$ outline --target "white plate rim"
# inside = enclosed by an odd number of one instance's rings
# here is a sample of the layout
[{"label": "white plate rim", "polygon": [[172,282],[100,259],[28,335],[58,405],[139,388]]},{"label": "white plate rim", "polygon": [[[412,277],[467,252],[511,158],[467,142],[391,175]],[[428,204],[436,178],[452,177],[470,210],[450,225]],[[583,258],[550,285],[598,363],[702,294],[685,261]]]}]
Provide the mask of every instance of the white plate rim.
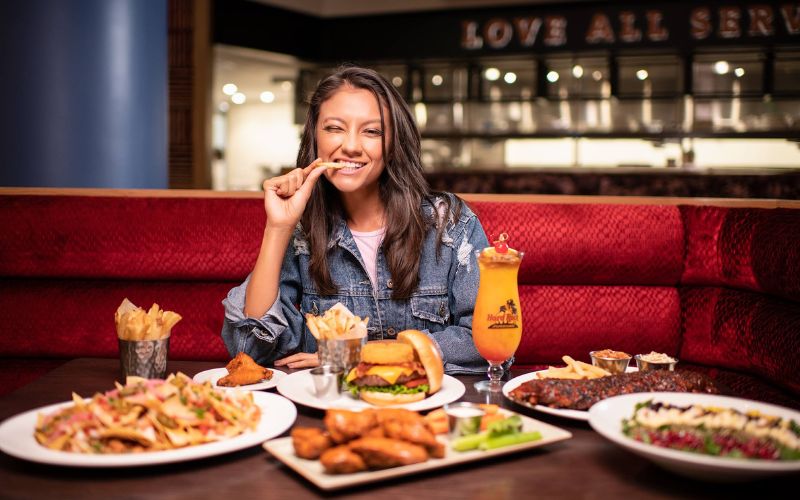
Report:
[{"label": "white plate rim", "polygon": [[64,402],[44,406],[12,416],[0,424],[0,450],[17,458],[39,463],[72,467],[92,467],[107,468],[156,465],[200,459],[232,452],[259,445],[265,441],[280,435],[292,426],[297,416],[297,409],[291,401],[279,395],[253,391],[254,402],[261,408],[262,416],[257,429],[225,440],[177,449],[133,454],[84,454],[51,450],[39,444],[33,436],[38,413],[49,413],[74,403]]},{"label": "white plate rim", "polygon": [[[517,401],[510,397],[510,392],[523,383],[536,378],[536,374],[540,372],[546,371],[546,369],[529,372],[518,376],[505,383],[502,388],[503,395],[510,401],[518,405],[544,413],[574,420],[585,421],[589,421],[589,413],[585,410],[580,410],[553,408],[543,405],[532,405]],[[628,367],[625,373],[637,372],[639,368],[633,367]]]},{"label": "white plate rim", "polygon": [[[346,394],[341,395],[337,400],[327,401],[317,398],[312,391],[313,384],[308,369],[289,374],[280,380],[277,387],[279,393],[298,404],[321,410],[325,410],[334,408],[341,409],[357,410],[367,408],[376,407],[362,400],[353,398]],[[418,411],[434,409],[461,398],[467,390],[464,384],[456,378],[445,374],[442,381],[442,388],[436,393],[422,400],[407,404],[391,406],[395,408],[404,408],[409,410]]]},{"label": "white plate rim", "polygon": [[321,471],[321,466],[318,461],[302,459],[295,456],[293,446],[290,437],[274,439],[263,444],[263,448],[284,464],[321,489],[326,491],[337,490],[348,487],[373,483],[397,477],[404,477],[412,474],[457,467],[459,464],[489,459],[545,446],[572,438],[572,433],[558,427],[509,410],[501,410],[509,416],[516,414],[522,417],[524,431],[539,430],[542,434],[541,440],[485,451],[455,452],[449,448],[449,442],[446,437],[440,439],[447,443],[445,459],[432,459],[422,463],[386,469],[349,474],[329,475]]},{"label": "white plate rim", "polygon": [[192,380],[198,383],[203,383],[209,380],[213,387],[226,390],[234,390],[238,389],[252,391],[265,390],[277,387],[278,381],[287,375],[285,372],[274,368],[268,368],[273,372],[273,376],[270,380],[264,381],[254,384],[245,385],[236,387],[226,387],[217,385],[217,381],[229,373],[225,367],[205,370],[195,374]]},{"label": "white plate rim", "polygon": [[800,411],[759,401],[729,396],[695,393],[659,392],[647,392],[616,396],[603,400],[592,406],[589,411],[589,423],[594,430],[607,439],[630,451],[653,460],[685,465],[701,466],[723,472],[779,473],[800,471],[800,460],[779,462],[773,461],[719,457],[663,448],[631,439],[623,434],[621,428],[622,418],[630,418],[637,403],[651,399],[679,405],[697,404],[732,408],[745,411],[755,409],[767,414],[792,418],[800,423]]}]

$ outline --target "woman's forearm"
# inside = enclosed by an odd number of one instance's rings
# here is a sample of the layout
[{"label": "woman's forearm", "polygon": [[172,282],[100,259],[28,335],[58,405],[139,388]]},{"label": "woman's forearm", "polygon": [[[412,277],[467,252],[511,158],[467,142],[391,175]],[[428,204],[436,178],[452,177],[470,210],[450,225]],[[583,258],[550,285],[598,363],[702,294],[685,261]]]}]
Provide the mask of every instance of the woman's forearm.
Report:
[{"label": "woman's forearm", "polygon": [[263,235],[260,251],[246,290],[244,312],[246,316],[256,318],[262,317],[275,301],[278,295],[281,269],[285,253],[292,234],[292,228],[273,228],[267,227]]}]

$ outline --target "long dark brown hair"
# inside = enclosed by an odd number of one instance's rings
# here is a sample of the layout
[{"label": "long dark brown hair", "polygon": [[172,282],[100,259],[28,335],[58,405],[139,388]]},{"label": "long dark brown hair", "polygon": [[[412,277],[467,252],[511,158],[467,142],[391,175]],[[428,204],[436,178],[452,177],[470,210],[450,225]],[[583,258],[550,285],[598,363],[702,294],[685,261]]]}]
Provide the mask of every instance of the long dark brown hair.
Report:
[{"label": "long dark brown hair", "polygon": [[[316,130],[321,105],[343,86],[366,90],[372,93],[379,104],[382,131],[386,131],[387,121],[392,135],[388,141],[385,132],[382,138],[384,169],[379,179],[379,194],[385,208],[386,231],[383,243],[383,250],[393,282],[393,298],[404,298],[410,296],[419,282],[420,255],[426,233],[433,225],[437,227],[437,258],[440,249],[442,232],[445,228],[450,208],[450,197],[441,197],[446,209],[443,223],[436,224],[436,210],[431,218],[421,211],[422,199],[432,202],[437,193],[432,193],[424,176],[421,161],[421,145],[420,134],[409,108],[394,86],[378,73],[370,69],[353,66],[343,66],[320,82],[311,97],[297,160],[297,167],[305,167],[317,158]],[[329,239],[337,221],[345,216],[338,190],[324,176],[319,179],[303,214],[301,222],[310,246],[310,272],[319,293],[332,296],[338,291],[331,276],[327,258]],[[458,199],[456,211],[460,212],[461,204]],[[389,115],[384,117],[384,106]]]}]

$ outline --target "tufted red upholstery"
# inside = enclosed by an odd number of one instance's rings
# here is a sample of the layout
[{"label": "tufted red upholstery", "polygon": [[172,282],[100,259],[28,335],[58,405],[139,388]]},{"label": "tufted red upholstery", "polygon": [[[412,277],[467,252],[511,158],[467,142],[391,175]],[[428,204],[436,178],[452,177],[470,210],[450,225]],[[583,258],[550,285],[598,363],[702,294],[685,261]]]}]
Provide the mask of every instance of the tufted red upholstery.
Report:
[{"label": "tufted red upholstery", "polygon": [[[634,352],[655,350],[679,356],[682,365],[704,370],[742,394],[800,407],[800,249],[800,210],[622,203],[618,204],[472,201],[469,205],[479,214],[487,233],[509,232],[512,246],[526,252],[519,278],[524,330],[516,366],[557,363],[564,354],[586,360],[591,349],[609,347]],[[21,367],[36,375],[66,359],[79,356],[117,356],[113,312],[124,296],[145,308],[154,302],[185,316],[172,332],[170,358],[224,360],[228,358],[219,336],[223,312],[220,302],[229,288],[242,280],[254,263],[264,222],[263,204],[255,193],[253,197],[221,198],[194,195],[142,196],[30,195],[0,194],[0,376],[0,394],[33,377],[19,372]]]}]

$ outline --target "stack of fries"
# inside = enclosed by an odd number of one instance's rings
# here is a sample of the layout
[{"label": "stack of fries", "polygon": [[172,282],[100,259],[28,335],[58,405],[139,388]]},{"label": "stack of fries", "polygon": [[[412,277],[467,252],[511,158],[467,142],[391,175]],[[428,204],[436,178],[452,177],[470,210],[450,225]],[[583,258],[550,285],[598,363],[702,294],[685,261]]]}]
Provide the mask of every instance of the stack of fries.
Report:
[{"label": "stack of fries", "polygon": [[317,340],[346,339],[357,339],[366,337],[369,319],[367,316],[362,320],[359,316],[355,316],[347,307],[340,303],[337,303],[325,312],[322,316],[318,316],[308,313],[305,316],[309,330]]},{"label": "stack of fries", "polygon": [[598,367],[579,361],[575,360],[569,356],[563,356],[562,360],[568,365],[560,368],[552,367],[537,373],[537,377],[541,379],[551,378],[556,379],[593,379],[608,376],[610,372]]},{"label": "stack of fries", "polygon": [[158,304],[153,304],[149,311],[145,311],[125,298],[115,313],[116,328],[119,339],[128,341],[159,340],[169,337],[172,327],[183,318],[173,311],[162,311]]}]

